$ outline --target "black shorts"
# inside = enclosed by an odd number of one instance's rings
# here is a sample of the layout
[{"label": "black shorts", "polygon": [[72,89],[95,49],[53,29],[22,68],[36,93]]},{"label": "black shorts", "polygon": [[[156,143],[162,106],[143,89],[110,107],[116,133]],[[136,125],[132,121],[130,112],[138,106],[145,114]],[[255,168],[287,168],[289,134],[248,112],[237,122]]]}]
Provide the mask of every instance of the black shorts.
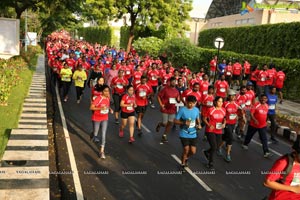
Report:
[{"label": "black shorts", "polygon": [[195,146],[196,147],[198,139],[196,138],[184,138],[180,137],[181,141],[183,147],[188,146]]},{"label": "black shorts", "polygon": [[246,74],[243,76],[243,80],[249,80],[250,76],[250,74]]},{"label": "black shorts", "polygon": [[129,113],[123,112],[121,112],[121,118],[126,119],[132,116],[135,116],[135,112],[134,111]]},{"label": "black shorts", "polygon": [[147,109],[147,106],[137,106],[135,109],[136,113],[145,113]]},{"label": "black shorts", "polygon": [[226,145],[232,145],[233,137],[233,132],[235,125],[236,124],[226,124],[226,126],[224,130],[224,134],[222,136],[222,140],[226,142]]},{"label": "black shorts", "polygon": [[240,80],[240,75],[233,75],[232,80]]}]

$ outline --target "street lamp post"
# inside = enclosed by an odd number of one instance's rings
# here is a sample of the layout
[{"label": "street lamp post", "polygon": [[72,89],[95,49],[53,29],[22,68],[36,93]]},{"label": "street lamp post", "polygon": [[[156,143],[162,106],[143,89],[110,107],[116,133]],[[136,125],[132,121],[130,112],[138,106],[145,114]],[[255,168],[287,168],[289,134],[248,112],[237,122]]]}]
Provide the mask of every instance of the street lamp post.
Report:
[{"label": "street lamp post", "polygon": [[192,17],[192,19],[195,23],[195,27],[194,38],[194,44],[197,45],[197,40],[198,30],[198,26],[197,28],[198,22],[199,22],[201,18],[196,17]]},{"label": "street lamp post", "polygon": [[214,77],[213,83],[215,83],[216,78],[217,74],[218,63],[219,57],[220,49],[223,48],[224,44],[224,39],[222,37],[218,37],[216,38],[215,38],[214,42],[214,46],[218,49],[217,53],[216,70]]}]

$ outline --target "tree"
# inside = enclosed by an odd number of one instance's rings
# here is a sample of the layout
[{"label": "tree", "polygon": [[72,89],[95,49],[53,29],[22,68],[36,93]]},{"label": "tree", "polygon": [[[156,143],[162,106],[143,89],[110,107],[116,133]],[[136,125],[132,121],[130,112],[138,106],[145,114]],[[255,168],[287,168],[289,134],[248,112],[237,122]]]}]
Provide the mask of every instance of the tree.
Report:
[{"label": "tree", "polygon": [[158,29],[160,25],[164,25],[165,28],[174,30],[174,33],[181,33],[188,28],[184,25],[184,21],[189,18],[189,12],[192,8],[192,0],[126,0],[87,0],[85,8],[91,9],[86,16],[91,16],[102,21],[102,19],[122,19],[128,15],[130,24],[129,25],[129,39],[127,45],[127,52],[131,51],[130,50],[131,44],[135,36],[137,28],[147,27],[151,29]]},{"label": "tree", "polygon": [[27,9],[33,9],[33,10],[37,9],[38,2],[39,3],[43,1],[41,0],[25,0],[27,1],[19,0],[1,0],[0,3],[0,7],[3,8],[7,8],[9,7],[14,8],[14,9],[16,13],[16,18],[19,19],[20,19],[23,12]]}]

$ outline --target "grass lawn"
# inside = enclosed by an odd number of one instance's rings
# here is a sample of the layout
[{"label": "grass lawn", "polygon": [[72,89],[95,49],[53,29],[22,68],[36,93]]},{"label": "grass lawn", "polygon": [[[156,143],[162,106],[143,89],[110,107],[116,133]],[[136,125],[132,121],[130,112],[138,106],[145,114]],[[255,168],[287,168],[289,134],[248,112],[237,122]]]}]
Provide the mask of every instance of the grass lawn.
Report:
[{"label": "grass lawn", "polygon": [[[2,159],[7,143],[11,130],[12,129],[17,128],[20,115],[21,114],[24,100],[28,93],[29,88],[31,83],[33,72],[35,71],[35,67],[32,67],[31,69],[25,69],[20,75],[21,81],[18,85],[13,88],[9,97],[7,106],[0,106],[0,159]],[[33,59],[32,60],[33,66],[35,66],[36,62],[37,58]]]}]

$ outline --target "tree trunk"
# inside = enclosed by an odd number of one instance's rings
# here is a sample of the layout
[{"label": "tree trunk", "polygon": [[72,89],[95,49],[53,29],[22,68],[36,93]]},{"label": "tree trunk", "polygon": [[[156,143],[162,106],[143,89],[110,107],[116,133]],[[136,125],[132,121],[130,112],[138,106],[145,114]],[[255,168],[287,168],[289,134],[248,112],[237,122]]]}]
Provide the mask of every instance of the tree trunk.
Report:
[{"label": "tree trunk", "polygon": [[132,33],[131,32],[128,40],[126,52],[129,53],[131,48],[132,42],[134,38],[134,34]]},{"label": "tree trunk", "polygon": [[18,19],[20,19],[22,14],[22,11],[16,11],[17,16],[15,17]]}]

